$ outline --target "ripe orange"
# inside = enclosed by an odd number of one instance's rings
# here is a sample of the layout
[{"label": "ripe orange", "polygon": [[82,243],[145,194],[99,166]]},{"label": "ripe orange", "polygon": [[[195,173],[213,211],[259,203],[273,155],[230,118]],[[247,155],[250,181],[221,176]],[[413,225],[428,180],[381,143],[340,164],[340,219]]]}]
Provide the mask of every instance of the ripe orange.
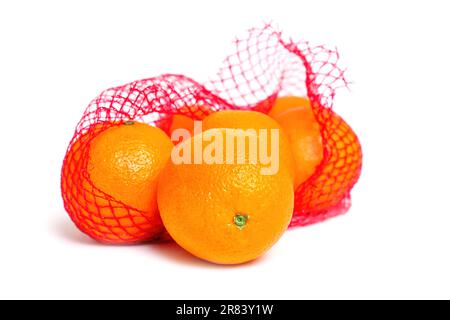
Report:
[{"label": "ripe orange", "polygon": [[326,127],[328,156],[321,165],[320,174],[313,180],[314,187],[302,186],[298,190],[301,195],[297,205],[304,210],[311,213],[317,212],[318,213],[325,211],[340,204],[342,200],[346,198],[354,185],[358,180],[361,173],[362,163],[362,149],[358,137],[349,125],[337,114],[330,110],[326,122]]},{"label": "ripe orange", "polygon": [[[309,178],[315,171],[317,167],[321,162],[323,158],[323,150],[322,139],[319,125],[316,120],[310,106],[303,105],[298,107],[291,107],[280,112],[273,112],[274,118],[281,126],[285,131],[289,140],[295,164],[295,189]],[[280,102],[274,106],[286,106]],[[292,102],[290,99],[284,101]]]},{"label": "ripe orange", "polygon": [[274,117],[279,114],[290,109],[299,107],[310,108],[310,102],[308,98],[304,97],[288,96],[283,96],[285,97],[281,97],[277,98],[274,104],[270,110],[268,114],[269,116]]},{"label": "ripe orange", "polygon": [[194,129],[194,120],[199,121],[203,119],[212,112],[212,107],[208,105],[203,103],[199,104],[187,104],[176,111],[181,112],[173,115],[168,119],[170,120],[169,131],[169,136],[171,136],[174,130],[179,129],[187,129],[192,137]]},{"label": "ripe orange", "polygon": [[[338,115],[330,109],[323,110],[322,116],[324,120],[324,133],[328,139],[325,147],[322,139],[319,126],[313,114],[309,100],[304,97],[279,97],[269,113],[278,121],[285,131],[290,141],[295,163],[295,187],[297,191],[296,202],[297,209],[303,212],[314,213],[322,213],[340,204],[346,197],[360,176],[362,163],[362,150],[357,136],[350,126]],[[311,185],[302,183],[312,175],[320,165],[320,172]],[[324,147],[328,153],[327,158],[324,160]]]},{"label": "ripe orange", "polygon": [[293,182],[294,180],[294,161],[289,142],[287,137],[284,131],[281,127],[275,120],[263,113],[255,111],[237,110],[223,110],[211,114],[204,119],[202,126],[203,130],[206,130],[214,128],[221,128],[244,129],[242,130],[252,129],[256,130],[263,129],[276,129],[280,130],[279,141],[279,150],[280,166],[282,165],[288,168],[291,173]]},{"label": "ripe orange", "polygon": [[171,136],[174,131],[178,129],[187,129],[192,137],[194,130],[194,120],[188,116],[179,114],[176,114],[172,116],[172,121],[169,130],[169,135]]},{"label": "ripe orange", "polygon": [[[220,264],[237,264],[247,262],[257,258],[273,246],[287,228],[292,216],[294,195],[291,174],[287,168],[280,165],[280,169],[275,175],[261,175],[262,163],[249,164],[205,164],[175,164],[170,160],[161,174],[158,186],[158,204],[163,222],[169,233],[178,244],[194,255],[205,260]],[[239,135],[242,131],[234,129],[211,129],[182,142],[174,148],[174,152],[185,148],[192,149],[199,141],[204,153],[210,143],[205,142],[208,135],[227,141],[227,133]],[[235,152],[241,160],[250,160],[249,147],[243,152],[238,152],[235,145]],[[222,148],[217,149],[225,153],[227,143],[223,143]],[[252,133],[251,136],[259,139],[258,134]]]},{"label": "ripe orange", "polygon": [[157,179],[161,170],[169,158],[173,145],[167,135],[160,129],[141,123],[130,122],[121,125],[113,124],[106,128],[99,126],[93,127],[89,133],[81,136],[73,144],[66,157],[63,168],[62,181],[63,196],[66,208],[75,224],[84,232],[96,240],[108,243],[132,243],[151,239],[161,234],[164,229],[158,211],[156,199]]}]

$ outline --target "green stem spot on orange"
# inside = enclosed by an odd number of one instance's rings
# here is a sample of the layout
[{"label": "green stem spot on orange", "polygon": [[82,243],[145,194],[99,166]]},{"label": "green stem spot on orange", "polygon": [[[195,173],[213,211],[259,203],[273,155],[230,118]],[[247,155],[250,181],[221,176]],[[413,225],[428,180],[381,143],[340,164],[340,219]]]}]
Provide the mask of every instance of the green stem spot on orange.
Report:
[{"label": "green stem spot on orange", "polygon": [[135,121],[127,121],[122,124],[124,125],[134,125],[135,123]]},{"label": "green stem spot on orange", "polygon": [[234,223],[239,229],[243,229],[246,225],[247,222],[249,218],[248,215],[244,215],[239,213],[234,216]]}]

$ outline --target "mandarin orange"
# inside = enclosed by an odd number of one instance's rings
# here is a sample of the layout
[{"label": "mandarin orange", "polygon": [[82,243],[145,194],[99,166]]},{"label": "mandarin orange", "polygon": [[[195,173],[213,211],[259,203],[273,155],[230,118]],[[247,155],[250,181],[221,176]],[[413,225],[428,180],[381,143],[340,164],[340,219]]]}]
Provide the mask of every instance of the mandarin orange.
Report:
[{"label": "mandarin orange", "polygon": [[309,178],[315,171],[317,167],[321,162],[323,158],[323,151],[322,138],[319,125],[316,120],[310,106],[301,106],[291,108],[274,115],[274,119],[279,123],[284,130],[289,140],[294,160],[294,166],[295,175],[294,184],[296,188]]},{"label": "mandarin orange", "polygon": [[214,128],[227,128],[249,130],[247,129],[258,131],[261,129],[266,129],[268,130],[275,129],[279,130],[279,152],[280,166],[286,166],[291,173],[293,182],[294,180],[294,161],[289,142],[285,132],[277,122],[266,114],[257,111],[237,110],[223,110],[211,114],[204,119],[202,126],[203,130],[206,130]]},{"label": "mandarin orange", "polygon": [[65,206],[75,224],[84,232],[98,241],[114,244],[133,243],[152,239],[161,234],[164,230],[157,207],[156,196],[157,180],[160,172],[169,158],[173,145],[167,135],[160,129],[141,123],[130,122],[122,125],[113,124],[106,128],[100,125],[92,127],[88,133],[80,136],[72,145],[66,156],[62,171],[62,187]]},{"label": "mandarin orange", "polygon": [[[276,174],[266,175],[262,174],[263,163],[250,163],[251,155],[248,148],[237,150],[237,144],[234,144],[234,154],[237,155],[235,163],[203,163],[193,164],[187,163],[175,164],[170,160],[161,174],[158,186],[158,204],[163,222],[169,233],[179,245],[197,257],[217,264],[238,264],[253,260],[264,254],[268,249],[274,245],[286,229],[292,217],[294,196],[291,173],[286,166],[281,166]],[[245,133],[237,129],[211,129],[182,142],[174,148],[175,154],[181,150],[195,150],[195,146],[199,143],[203,152],[210,149],[210,145],[204,141],[228,141],[229,134],[237,137],[243,135],[250,140],[261,138],[255,133]],[[218,143],[214,155],[226,153],[226,143]]]},{"label": "mandarin orange", "polygon": [[[357,136],[350,126],[337,114],[333,110],[325,109],[319,111],[322,118],[322,129],[314,116],[309,100],[303,97],[279,97],[269,113],[278,121],[285,131],[290,141],[295,164],[296,209],[300,212],[308,213],[308,215],[321,214],[341,204],[347,197],[353,186],[358,180],[361,173],[362,161],[362,150]],[[312,182],[303,184],[313,173],[318,173]],[[327,148],[327,158],[324,158],[324,148]],[[326,141],[322,140],[322,131],[326,136]]]}]

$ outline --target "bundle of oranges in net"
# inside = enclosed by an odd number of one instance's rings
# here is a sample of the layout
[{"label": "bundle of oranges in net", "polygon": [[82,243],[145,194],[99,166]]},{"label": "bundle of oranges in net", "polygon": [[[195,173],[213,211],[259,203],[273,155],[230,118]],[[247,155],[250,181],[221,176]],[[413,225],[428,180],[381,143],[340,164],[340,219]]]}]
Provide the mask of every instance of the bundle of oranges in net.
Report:
[{"label": "bundle of oranges in net", "polygon": [[[267,25],[262,28],[250,29],[246,37],[235,41],[236,52],[226,58],[218,73],[206,83],[201,84],[185,76],[168,74],[138,81],[104,91],[90,103],[77,127],[64,159],[61,186],[65,208],[78,228],[92,238],[106,244],[128,244],[150,241],[173,240],[197,257],[216,263],[229,264],[243,263],[259,257],[277,241],[288,227],[309,225],[346,212],[350,206],[350,191],[360,176],[362,161],[361,147],[357,137],[348,124],[331,109],[336,88],[347,86],[343,71],[336,65],[338,58],[337,52],[323,46],[313,47],[307,43],[284,39],[281,33]],[[242,143],[229,144],[231,138]],[[221,161],[219,155],[227,154],[227,158]]]}]

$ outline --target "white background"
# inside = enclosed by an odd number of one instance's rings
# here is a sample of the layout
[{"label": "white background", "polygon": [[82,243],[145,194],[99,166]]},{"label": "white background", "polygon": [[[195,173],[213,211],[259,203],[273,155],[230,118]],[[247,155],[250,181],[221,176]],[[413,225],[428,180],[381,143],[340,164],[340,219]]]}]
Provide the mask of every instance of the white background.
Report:
[{"label": "white background", "polygon": [[[450,26],[446,1],[330,1],[181,1],[84,1],[44,1],[1,1],[0,9],[0,298],[399,298],[450,298],[449,120]],[[76,124],[89,101],[105,88],[164,73],[184,73],[201,81],[214,72],[227,53],[234,36],[264,20],[274,20],[287,36],[337,46],[342,56],[341,65],[349,69],[348,77],[354,82],[350,91],[339,91],[335,107],[359,134],[365,154],[363,174],[353,193],[354,205],[347,215],[312,227],[290,230],[267,256],[253,263],[234,267],[215,266],[195,259],[174,245],[115,247],[98,245],[82,234],[73,226],[63,208],[59,187],[59,177],[63,156]]]}]

